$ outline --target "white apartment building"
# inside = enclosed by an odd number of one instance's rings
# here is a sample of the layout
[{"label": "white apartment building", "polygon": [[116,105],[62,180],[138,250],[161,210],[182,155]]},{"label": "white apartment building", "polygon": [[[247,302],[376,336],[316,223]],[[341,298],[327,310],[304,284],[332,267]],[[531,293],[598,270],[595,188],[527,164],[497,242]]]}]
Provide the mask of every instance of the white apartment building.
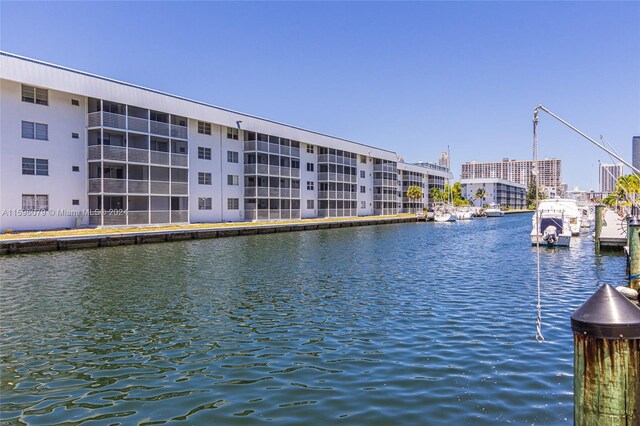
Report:
[{"label": "white apartment building", "polygon": [[[527,186],[510,181],[494,178],[488,178],[484,179],[461,179],[462,189],[462,195],[465,199],[470,200],[478,207],[484,204],[496,203],[502,207],[508,207],[512,209],[523,209],[527,208],[526,202]],[[476,199],[475,195],[479,189],[483,189],[486,195],[483,199]]]},{"label": "white apartment building", "polygon": [[[533,167],[533,160],[510,160],[504,157],[503,161],[491,162],[467,162],[462,164],[461,179],[498,179],[515,182],[521,185],[528,186],[531,179]],[[558,192],[562,192],[561,173],[561,159],[546,159],[538,160],[538,184],[549,191]]]},{"label": "white apartment building", "polygon": [[624,165],[621,163],[611,164],[599,163],[599,175],[600,193],[610,193],[614,191],[618,178],[623,175]]},{"label": "white apartment building", "polygon": [[[358,216],[396,214],[427,202],[430,187],[444,185],[452,176],[448,169],[426,163],[415,165],[399,162],[395,152],[311,131],[119,81],[0,51],[0,230],[39,230],[88,226],[114,226]],[[404,199],[408,185],[414,182],[425,188],[425,200],[410,203]]]}]

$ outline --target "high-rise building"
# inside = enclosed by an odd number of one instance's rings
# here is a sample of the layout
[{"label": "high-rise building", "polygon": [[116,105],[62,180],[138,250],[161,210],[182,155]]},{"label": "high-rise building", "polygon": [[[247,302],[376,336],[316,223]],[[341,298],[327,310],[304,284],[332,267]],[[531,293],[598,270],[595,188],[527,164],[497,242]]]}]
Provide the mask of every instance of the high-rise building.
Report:
[{"label": "high-rise building", "polygon": [[438,162],[438,165],[443,167],[450,168],[449,160],[449,156],[447,152],[441,152]]},{"label": "high-rise building", "polygon": [[635,168],[640,170],[640,136],[633,136],[632,141],[632,164]]},{"label": "high-rise building", "polygon": [[[510,160],[504,157],[503,161],[491,162],[467,162],[462,164],[461,179],[500,179],[517,183],[528,186],[531,180],[533,165],[533,160]],[[538,184],[543,187],[561,191],[561,159],[546,159],[538,160]]]},{"label": "high-rise building", "polygon": [[611,193],[615,188],[616,183],[619,177],[623,175],[623,167],[624,167],[622,163],[611,164],[599,163],[599,174],[600,192],[605,193]]},{"label": "high-rise building", "polygon": [[[395,214],[406,208],[421,208],[428,200],[429,188],[445,184],[452,177],[450,171],[437,165],[415,165],[399,162],[397,152],[311,131],[146,88],[4,52],[0,52],[0,229],[35,230],[84,226],[108,226],[335,217]],[[403,196],[411,184],[419,184],[426,192],[422,200],[404,200]]]}]

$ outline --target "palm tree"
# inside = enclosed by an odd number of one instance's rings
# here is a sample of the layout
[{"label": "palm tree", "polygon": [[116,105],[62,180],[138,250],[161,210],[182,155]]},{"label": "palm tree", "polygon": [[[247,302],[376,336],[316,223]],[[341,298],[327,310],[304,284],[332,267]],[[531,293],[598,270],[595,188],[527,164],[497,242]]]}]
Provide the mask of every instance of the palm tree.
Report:
[{"label": "palm tree", "polygon": [[431,192],[431,199],[435,202],[439,202],[444,201],[445,197],[445,195],[441,189],[437,187],[433,187],[430,192]]},{"label": "palm tree", "polygon": [[407,198],[413,202],[415,202],[423,198],[423,192],[421,188],[420,187],[416,185],[411,185],[407,190],[406,194]]},{"label": "palm tree", "polygon": [[474,197],[476,199],[480,199],[482,200],[480,208],[481,207],[482,207],[484,200],[487,194],[484,188],[477,188],[479,189],[475,192]]}]

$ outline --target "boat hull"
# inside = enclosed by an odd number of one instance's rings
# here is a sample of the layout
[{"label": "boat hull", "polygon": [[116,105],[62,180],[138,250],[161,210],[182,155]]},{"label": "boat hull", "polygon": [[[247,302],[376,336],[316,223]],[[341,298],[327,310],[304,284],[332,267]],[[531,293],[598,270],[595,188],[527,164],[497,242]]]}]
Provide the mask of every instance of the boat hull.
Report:
[{"label": "boat hull", "polygon": [[485,213],[486,217],[500,217],[504,216],[504,212],[500,211],[490,211],[486,210]]},{"label": "boat hull", "polygon": [[557,240],[554,244],[550,244],[543,240],[542,235],[538,235],[532,234],[531,237],[531,244],[535,246],[537,243],[537,238],[539,238],[540,246],[551,247],[557,246],[562,247],[570,247],[571,236],[567,235],[559,235]]}]

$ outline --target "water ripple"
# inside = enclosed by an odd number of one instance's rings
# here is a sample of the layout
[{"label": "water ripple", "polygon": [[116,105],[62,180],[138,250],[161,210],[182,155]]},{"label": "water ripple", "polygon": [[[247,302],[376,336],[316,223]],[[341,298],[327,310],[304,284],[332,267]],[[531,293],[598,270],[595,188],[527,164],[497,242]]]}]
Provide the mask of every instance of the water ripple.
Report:
[{"label": "water ripple", "polygon": [[568,316],[603,283],[624,283],[624,257],[593,254],[593,242],[584,235],[571,250],[543,250],[541,256],[544,345],[534,341],[536,310],[535,252],[528,243],[530,215],[513,216],[451,224],[409,224],[269,235],[9,257],[1,258],[0,307],[3,317],[0,326],[0,420],[10,424],[162,424],[181,421],[191,424],[319,423],[382,424],[567,424],[572,420],[572,337]]}]

